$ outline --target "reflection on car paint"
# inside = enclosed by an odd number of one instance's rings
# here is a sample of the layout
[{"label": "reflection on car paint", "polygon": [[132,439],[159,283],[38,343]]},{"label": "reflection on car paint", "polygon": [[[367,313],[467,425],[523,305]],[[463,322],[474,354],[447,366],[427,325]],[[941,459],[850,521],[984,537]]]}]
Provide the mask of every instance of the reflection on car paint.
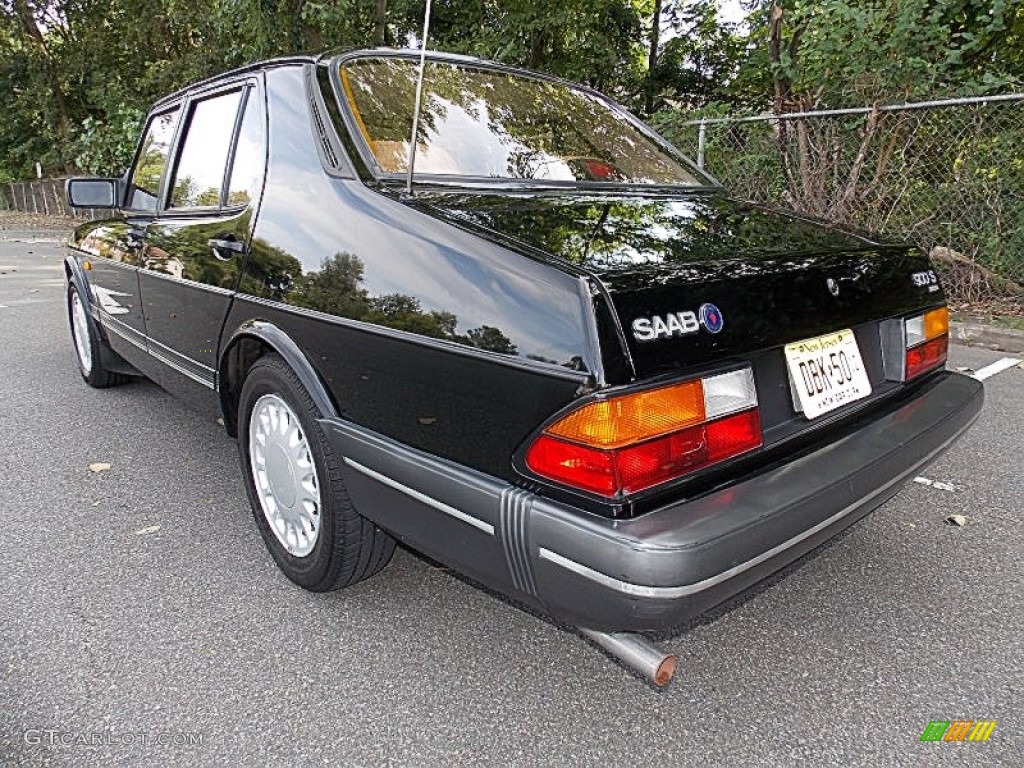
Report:
[{"label": "reflection on car paint", "polygon": [[[582,301],[567,305],[561,298],[566,290],[580,292],[572,277],[555,273],[518,254],[504,254],[517,262],[515,271],[507,268],[494,255],[474,252],[475,239],[358,184],[326,177],[313,143],[293,139],[311,132],[300,71],[280,70],[268,74],[269,107],[271,115],[270,164],[263,204],[239,287],[240,293],[484,350],[582,370],[590,369],[582,327]],[[303,226],[295,226],[293,211],[304,210]]]},{"label": "reflection on car paint", "polygon": [[96,285],[92,285],[92,293],[102,310],[112,315],[128,314],[131,310],[131,306],[126,307],[117,301],[116,297],[120,297],[135,298],[130,294],[112,290]]}]

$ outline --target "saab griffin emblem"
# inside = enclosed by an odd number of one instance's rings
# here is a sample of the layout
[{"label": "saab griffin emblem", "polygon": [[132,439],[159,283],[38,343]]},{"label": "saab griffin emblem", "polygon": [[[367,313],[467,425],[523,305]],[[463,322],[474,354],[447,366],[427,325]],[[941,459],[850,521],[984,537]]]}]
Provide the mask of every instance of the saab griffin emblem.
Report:
[{"label": "saab griffin emblem", "polygon": [[724,319],[722,313],[714,304],[708,303],[703,303],[699,309],[699,314],[700,322],[710,333],[715,334],[719,333],[724,326]]},{"label": "saab griffin emblem", "polygon": [[659,316],[636,318],[632,323],[633,336],[639,341],[643,342],[686,335],[698,332],[702,325],[710,333],[717,334],[724,326],[724,318],[720,310],[713,304],[705,303],[700,306],[698,312],[682,311]]},{"label": "saab griffin emblem", "polygon": [[838,297],[840,290],[839,285],[835,279],[829,277],[826,281],[827,287],[830,293],[833,297]]}]

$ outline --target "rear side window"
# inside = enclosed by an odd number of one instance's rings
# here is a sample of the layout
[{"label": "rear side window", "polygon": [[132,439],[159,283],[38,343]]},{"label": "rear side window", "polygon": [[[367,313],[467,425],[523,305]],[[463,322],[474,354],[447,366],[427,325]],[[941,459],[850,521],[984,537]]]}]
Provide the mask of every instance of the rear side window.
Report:
[{"label": "rear side window", "polygon": [[161,181],[166,165],[179,111],[176,109],[156,116],[150,121],[132,175],[129,191],[128,208],[135,210],[151,211],[156,210]]},{"label": "rear side window", "polygon": [[265,152],[263,138],[263,112],[257,90],[251,88],[245,102],[245,110],[236,144],[226,205],[231,206],[249,205],[258,194],[264,171]]},{"label": "rear side window", "polygon": [[197,101],[192,104],[189,120],[172,183],[169,208],[219,207],[229,152],[242,91],[228,93]]}]

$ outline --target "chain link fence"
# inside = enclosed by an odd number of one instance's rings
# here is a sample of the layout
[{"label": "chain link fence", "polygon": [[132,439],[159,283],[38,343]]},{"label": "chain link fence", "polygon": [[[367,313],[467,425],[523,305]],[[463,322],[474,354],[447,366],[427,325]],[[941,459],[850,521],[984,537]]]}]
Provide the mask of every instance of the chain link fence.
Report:
[{"label": "chain link fence", "polygon": [[1024,278],[1024,94],[828,111],[686,121],[667,131],[678,145],[697,159],[738,196],[803,212],[838,224],[862,228],[914,242],[928,251],[943,274],[952,301],[966,303],[1006,299],[1020,303]]}]

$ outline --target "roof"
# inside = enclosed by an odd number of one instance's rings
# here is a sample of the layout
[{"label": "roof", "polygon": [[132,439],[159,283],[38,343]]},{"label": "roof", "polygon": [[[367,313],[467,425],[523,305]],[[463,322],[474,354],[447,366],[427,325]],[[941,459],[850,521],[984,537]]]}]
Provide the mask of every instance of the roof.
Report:
[{"label": "roof", "polygon": [[[189,91],[242,75],[275,66],[283,66],[291,64],[315,64],[340,56],[356,58],[361,57],[369,57],[377,55],[407,57],[419,57],[420,53],[419,49],[403,49],[382,47],[374,48],[354,48],[350,47],[315,53],[293,54],[257,61],[189,84],[161,98],[152,107],[157,108],[179,99]],[[426,56],[430,59],[485,65],[509,71],[543,77],[553,80],[561,80],[500,63],[466,55],[428,50]]]},{"label": "roof", "polygon": [[187,92],[195,89],[240,75],[258,71],[273,66],[281,66],[291,64],[300,64],[315,63],[320,59],[320,55],[312,54],[295,54],[258,61],[197,81],[159,99],[153,106],[158,107],[181,98]]}]

